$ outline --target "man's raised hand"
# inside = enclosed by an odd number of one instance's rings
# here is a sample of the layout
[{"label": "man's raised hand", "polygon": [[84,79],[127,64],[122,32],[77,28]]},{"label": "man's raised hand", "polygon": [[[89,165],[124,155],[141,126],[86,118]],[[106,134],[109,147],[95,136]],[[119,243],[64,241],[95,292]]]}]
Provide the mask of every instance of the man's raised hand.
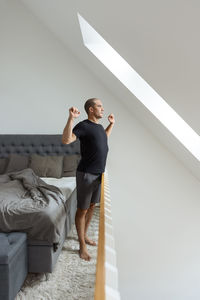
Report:
[{"label": "man's raised hand", "polygon": [[79,117],[80,113],[76,107],[71,107],[69,110],[69,115],[71,118],[75,118]]},{"label": "man's raised hand", "polygon": [[112,114],[111,113],[108,117],[108,121],[112,124],[116,123],[115,122],[114,115]]}]

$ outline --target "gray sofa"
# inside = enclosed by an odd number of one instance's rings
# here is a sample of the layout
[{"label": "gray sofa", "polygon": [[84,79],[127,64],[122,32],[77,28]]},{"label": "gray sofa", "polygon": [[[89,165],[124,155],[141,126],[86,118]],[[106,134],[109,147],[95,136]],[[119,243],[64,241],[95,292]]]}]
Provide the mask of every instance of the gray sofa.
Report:
[{"label": "gray sofa", "polygon": [[0,233],[0,300],[13,300],[20,289],[27,275],[28,270],[27,257],[27,241],[25,233],[14,232],[8,234]]}]

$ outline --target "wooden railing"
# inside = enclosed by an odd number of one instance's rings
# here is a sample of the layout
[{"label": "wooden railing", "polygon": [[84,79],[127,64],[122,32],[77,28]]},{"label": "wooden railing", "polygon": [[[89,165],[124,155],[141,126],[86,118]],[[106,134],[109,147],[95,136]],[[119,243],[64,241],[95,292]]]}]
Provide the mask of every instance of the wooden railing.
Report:
[{"label": "wooden railing", "polygon": [[102,176],[101,194],[100,207],[99,226],[98,249],[97,255],[96,276],[95,292],[94,299],[97,300],[110,300],[108,299],[116,300],[120,300],[120,296],[118,290],[118,274],[116,266],[116,253],[114,243],[114,238],[112,222],[111,203],[109,189],[108,175],[105,172]]},{"label": "wooden railing", "polygon": [[100,206],[99,227],[98,248],[97,257],[96,276],[95,295],[94,299],[97,300],[105,300],[105,211],[104,190],[104,174],[102,174],[101,195]]}]

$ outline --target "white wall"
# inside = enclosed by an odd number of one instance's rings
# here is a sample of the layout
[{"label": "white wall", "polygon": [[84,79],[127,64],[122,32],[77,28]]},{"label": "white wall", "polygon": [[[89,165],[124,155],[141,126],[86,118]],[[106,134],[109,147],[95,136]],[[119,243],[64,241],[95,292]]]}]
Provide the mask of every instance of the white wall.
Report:
[{"label": "white wall", "polygon": [[0,51],[0,100],[1,104],[0,117],[0,133],[62,133],[68,114],[68,106],[77,105],[81,110],[84,119],[83,105],[86,98],[95,96],[101,98],[104,103],[106,113],[115,112],[117,122],[110,140],[110,151],[108,161],[108,168],[111,186],[115,235],[117,250],[121,296],[123,300],[135,299],[140,300],[199,300],[200,296],[199,280],[200,276],[200,202],[199,198],[200,188],[199,183],[134,117],[115,99],[53,35],[30,13],[16,0],[0,1],[0,38],[1,44]]},{"label": "white wall", "polygon": [[199,182],[168,152],[155,140],[149,134],[137,121],[127,114],[122,117],[118,115],[120,124],[116,127],[112,137],[112,147],[109,159],[109,166],[115,235],[118,260],[120,289],[122,294],[122,299],[153,300],[195,300],[200,299],[200,287],[199,283],[200,273],[200,201],[199,197],[200,191]]},{"label": "white wall", "polygon": [[78,105],[83,113],[82,118],[87,117],[84,113],[83,106],[85,100],[94,96],[106,98],[104,102],[109,101],[110,95],[96,81],[73,56],[42,24],[17,1],[13,0],[1,0],[0,15],[0,39],[1,43],[0,52],[0,100],[1,104],[0,117],[0,133],[61,133],[65,124],[68,114],[68,108],[72,105]]}]

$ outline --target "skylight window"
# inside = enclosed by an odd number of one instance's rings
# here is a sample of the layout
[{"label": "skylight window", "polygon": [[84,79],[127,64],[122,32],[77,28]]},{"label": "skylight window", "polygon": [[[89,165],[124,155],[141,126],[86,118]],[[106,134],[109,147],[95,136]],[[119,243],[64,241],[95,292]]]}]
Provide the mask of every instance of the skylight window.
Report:
[{"label": "skylight window", "polygon": [[83,39],[84,45],[107,67],[137,98],[141,102],[147,107],[173,135],[200,161],[200,136],[177,114],[155,90],[120,56],[94,29],[79,13],[78,15],[79,21]]}]

